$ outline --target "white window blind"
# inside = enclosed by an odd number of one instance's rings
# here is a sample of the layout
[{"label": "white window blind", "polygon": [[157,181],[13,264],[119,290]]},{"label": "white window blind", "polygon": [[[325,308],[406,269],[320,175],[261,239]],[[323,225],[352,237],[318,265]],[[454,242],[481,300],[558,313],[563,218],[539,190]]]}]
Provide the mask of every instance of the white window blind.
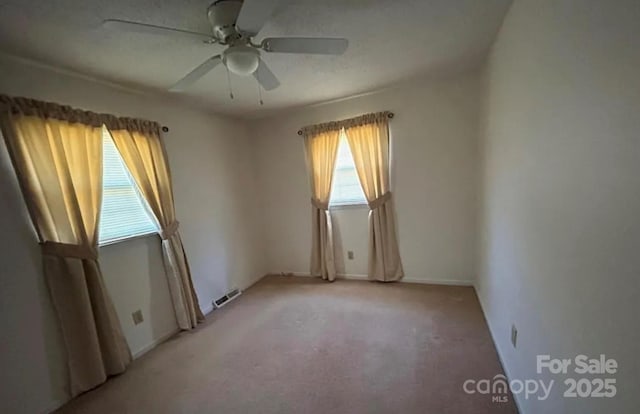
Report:
[{"label": "white window blind", "polygon": [[99,244],[107,244],[133,237],[157,232],[157,228],[150,214],[145,200],[141,197],[134,181],[126,167],[107,129],[103,127],[103,195],[99,231]]},{"label": "white window blind", "polygon": [[359,181],[352,154],[345,135],[344,131],[342,131],[340,137],[339,145],[330,198],[330,206],[358,205],[367,203],[366,199]]}]

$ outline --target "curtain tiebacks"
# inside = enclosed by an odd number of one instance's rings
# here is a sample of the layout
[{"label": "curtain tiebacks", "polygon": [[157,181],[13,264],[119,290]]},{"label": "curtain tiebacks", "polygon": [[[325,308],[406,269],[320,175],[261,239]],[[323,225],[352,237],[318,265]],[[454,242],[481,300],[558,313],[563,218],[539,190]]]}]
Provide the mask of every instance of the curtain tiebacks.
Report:
[{"label": "curtain tiebacks", "polygon": [[320,210],[324,210],[324,211],[328,210],[328,202],[324,202],[324,203],[315,198],[311,198],[311,204],[315,207]]},{"label": "curtain tiebacks", "polygon": [[167,240],[174,236],[177,232],[179,227],[179,223],[178,221],[174,221],[167,226],[159,232],[160,236],[163,240]]},{"label": "curtain tiebacks", "polygon": [[96,248],[88,246],[70,244],[50,241],[46,241],[40,244],[43,255],[50,255],[62,257],[70,257],[89,260],[97,260],[98,256]]},{"label": "curtain tiebacks", "polygon": [[386,192],[386,193],[368,203],[370,210],[374,210],[385,204],[385,203],[391,199],[391,192]]}]

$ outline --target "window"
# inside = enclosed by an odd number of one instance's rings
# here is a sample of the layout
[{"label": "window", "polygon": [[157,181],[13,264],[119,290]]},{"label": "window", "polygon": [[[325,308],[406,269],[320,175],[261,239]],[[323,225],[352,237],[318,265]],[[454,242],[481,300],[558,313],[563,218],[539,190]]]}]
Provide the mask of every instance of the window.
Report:
[{"label": "window", "polygon": [[102,210],[99,229],[99,244],[104,245],[130,238],[157,232],[157,227],[145,201],[141,196],[135,183],[124,163],[107,129],[103,127],[103,189]]},{"label": "window", "polygon": [[367,202],[358,177],[353,158],[344,130],[341,130],[340,139],[330,199],[330,206],[360,205],[368,203]]}]

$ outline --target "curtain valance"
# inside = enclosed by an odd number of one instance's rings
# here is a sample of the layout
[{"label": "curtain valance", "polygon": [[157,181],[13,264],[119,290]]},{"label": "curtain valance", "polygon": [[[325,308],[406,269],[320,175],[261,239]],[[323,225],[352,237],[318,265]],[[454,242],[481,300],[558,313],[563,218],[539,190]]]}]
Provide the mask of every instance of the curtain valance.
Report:
[{"label": "curtain valance", "polygon": [[43,119],[55,119],[72,123],[78,123],[90,126],[97,127],[104,125],[110,130],[126,130],[134,132],[152,133],[159,134],[160,126],[157,122],[140,119],[121,117],[77,109],[64,105],[21,97],[12,97],[0,94],[0,109],[4,112],[9,111],[14,114],[19,114],[27,116],[36,116]]},{"label": "curtain valance", "polygon": [[371,113],[352,118],[336,121],[307,126],[303,127],[299,132],[300,135],[306,136],[315,135],[319,133],[333,131],[338,131],[344,128],[346,129],[363,125],[384,122],[388,122],[388,119],[393,117],[393,113],[389,111],[382,111],[384,112]]}]

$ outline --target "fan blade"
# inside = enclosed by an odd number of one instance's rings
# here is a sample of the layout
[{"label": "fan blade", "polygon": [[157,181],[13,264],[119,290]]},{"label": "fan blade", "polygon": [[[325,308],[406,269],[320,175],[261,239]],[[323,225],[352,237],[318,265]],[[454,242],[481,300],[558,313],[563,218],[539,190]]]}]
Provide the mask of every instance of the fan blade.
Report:
[{"label": "fan blade", "polygon": [[210,71],[216,66],[221,63],[222,60],[220,55],[217,55],[210,58],[203,63],[197,67],[184,77],[172,86],[169,91],[173,92],[177,92],[182,91],[198,80],[205,75]]},{"label": "fan blade", "polygon": [[271,15],[279,0],[244,0],[236,22],[236,26],[239,30],[252,36],[255,36],[262,28]]},{"label": "fan blade", "polygon": [[175,35],[204,41],[213,43],[217,40],[211,35],[179,29],[159,26],[143,23],[114,19],[103,20],[103,27],[114,30],[118,30],[130,32],[154,34],[157,35]]},{"label": "fan blade", "polygon": [[260,59],[259,65],[257,70],[252,74],[258,81],[266,91],[272,90],[278,87],[280,83],[276,77],[271,71],[264,61]]},{"label": "fan blade", "polygon": [[267,38],[263,40],[261,46],[266,52],[285,53],[313,54],[340,55],[344,53],[348,46],[348,40],[341,38],[302,38],[288,37],[286,38]]}]

